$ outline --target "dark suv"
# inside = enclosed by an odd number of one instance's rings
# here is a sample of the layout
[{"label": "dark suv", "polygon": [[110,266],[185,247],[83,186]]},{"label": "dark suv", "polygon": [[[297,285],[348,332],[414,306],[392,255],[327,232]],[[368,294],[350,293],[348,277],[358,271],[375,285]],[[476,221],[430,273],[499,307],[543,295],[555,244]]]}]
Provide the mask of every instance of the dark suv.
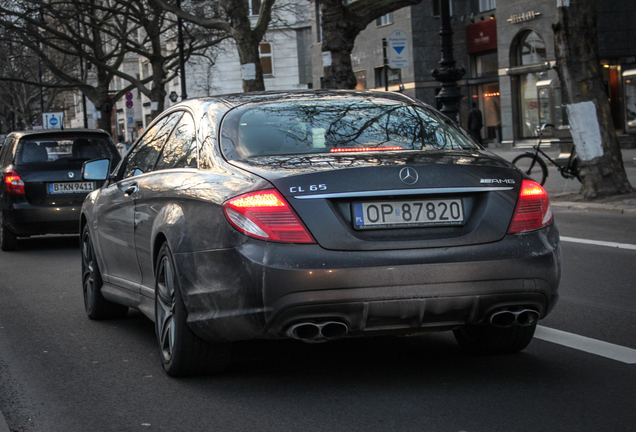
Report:
[{"label": "dark suv", "polygon": [[29,131],[13,132],[7,136],[0,151],[0,172],[2,183],[0,187],[0,247],[4,252],[16,249],[17,238],[45,234],[70,234],[79,233],[79,216],[83,200],[88,193],[103,183],[98,181],[82,181],[81,174],[82,164],[88,160],[100,158],[107,158],[111,160],[111,166],[116,166],[121,158],[109,134],[102,130],[79,130]]}]

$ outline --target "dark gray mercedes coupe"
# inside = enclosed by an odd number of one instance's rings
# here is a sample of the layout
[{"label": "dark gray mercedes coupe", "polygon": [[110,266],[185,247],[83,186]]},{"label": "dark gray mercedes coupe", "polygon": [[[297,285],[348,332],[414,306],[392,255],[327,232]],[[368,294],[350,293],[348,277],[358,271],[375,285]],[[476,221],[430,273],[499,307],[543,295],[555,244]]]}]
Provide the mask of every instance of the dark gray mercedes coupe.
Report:
[{"label": "dark gray mercedes coupe", "polygon": [[86,162],[82,173],[84,181],[107,181],[86,197],[81,215],[83,289],[87,314],[92,320],[124,317],[129,307],[138,309],[153,320],[165,372],[175,376],[220,372],[229,363],[231,342],[259,338],[289,338],[311,341],[382,334],[413,334],[452,329],[459,344],[470,353],[490,354],[519,352],[531,342],[536,326],[555,306],[561,270],[559,238],[545,190],[502,158],[486,151],[445,117],[428,106],[400,94],[345,91],[312,91],[295,93],[238,94],[186,101],[167,109],[147,129],[114,170],[107,159]]}]

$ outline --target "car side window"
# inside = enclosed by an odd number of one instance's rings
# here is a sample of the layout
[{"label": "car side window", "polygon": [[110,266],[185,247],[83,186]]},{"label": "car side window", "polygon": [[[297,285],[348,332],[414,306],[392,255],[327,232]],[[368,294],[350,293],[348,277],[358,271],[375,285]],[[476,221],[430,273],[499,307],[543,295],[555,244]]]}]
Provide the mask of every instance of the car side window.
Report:
[{"label": "car side window", "polygon": [[127,156],[121,172],[121,178],[127,178],[152,171],[154,168],[160,153],[168,137],[176,124],[183,114],[183,111],[178,111],[166,116],[148,130],[141,140],[130,152]]},{"label": "car side window", "polygon": [[196,128],[192,116],[187,112],[182,118],[167,141],[162,153],[157,163],[155,170],[175,168],[197,168],[197,151]]},{"label": "car side window", "polygon": [[5,166],[10,164],[13,150],[13,145],[16,139],[6,139],[2,148],[0,152],[0,166]]}]

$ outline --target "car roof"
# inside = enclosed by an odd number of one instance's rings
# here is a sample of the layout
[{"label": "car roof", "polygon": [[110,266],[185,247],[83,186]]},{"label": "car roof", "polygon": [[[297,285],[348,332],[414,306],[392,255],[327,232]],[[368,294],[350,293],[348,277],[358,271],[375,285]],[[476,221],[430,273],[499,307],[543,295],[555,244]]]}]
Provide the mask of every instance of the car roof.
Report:
[{"label": "car roof", "polygon": [[238,106],[249,103],[277,102],[278,101],[295,99],[330,98],[340,98],[344,97],[365,99],[370,97],[374,98],[387,99],[405,103],[415,103],[425,105],[421,102],[400,93],[362,90],[329,90],[321,89],[319,90],[272,91],[241,93],[237,93],[198,98],[186,100],[170,107],[170,110],[182,108],[188,108],[198,113],[206,110],[213,103],[220,103],[226,105],[228,111]]},{"label": "car roof", "polygon": [[21,137],[46,137],[65,136],[70,134],[74,135],[83,134],[90,135],[100,134],[110,136],[106,131],[99,129],[90,129],[77,128],[73,129],[57,129],[53,130],[49,129],[37,130],[15,131],[7,135],[7,139],[9,137],[23,138]]}]

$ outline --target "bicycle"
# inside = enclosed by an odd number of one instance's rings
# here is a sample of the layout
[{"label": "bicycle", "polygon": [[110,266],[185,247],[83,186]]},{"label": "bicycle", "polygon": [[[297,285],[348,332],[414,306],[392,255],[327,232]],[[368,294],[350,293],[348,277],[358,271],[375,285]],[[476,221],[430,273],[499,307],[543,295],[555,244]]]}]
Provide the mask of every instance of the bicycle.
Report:
[{"label": "bicycle", "polygon": [[546,123],[539,129],[539,136],[537,145],[533,147],[534,151],[528,151],[514,158],[512,163],[524,173],[543,186],[548,176],[548,170],[546,162],[538,155],[540,154],[554,165],[559,171],[562,176],[567,179],[571,179],[575,178],[581,183],[579,161],[573,148],[567,161],[558,161],[551,158],[540,148],[544,129],[547,127],[554,127],[554,125]]}]

